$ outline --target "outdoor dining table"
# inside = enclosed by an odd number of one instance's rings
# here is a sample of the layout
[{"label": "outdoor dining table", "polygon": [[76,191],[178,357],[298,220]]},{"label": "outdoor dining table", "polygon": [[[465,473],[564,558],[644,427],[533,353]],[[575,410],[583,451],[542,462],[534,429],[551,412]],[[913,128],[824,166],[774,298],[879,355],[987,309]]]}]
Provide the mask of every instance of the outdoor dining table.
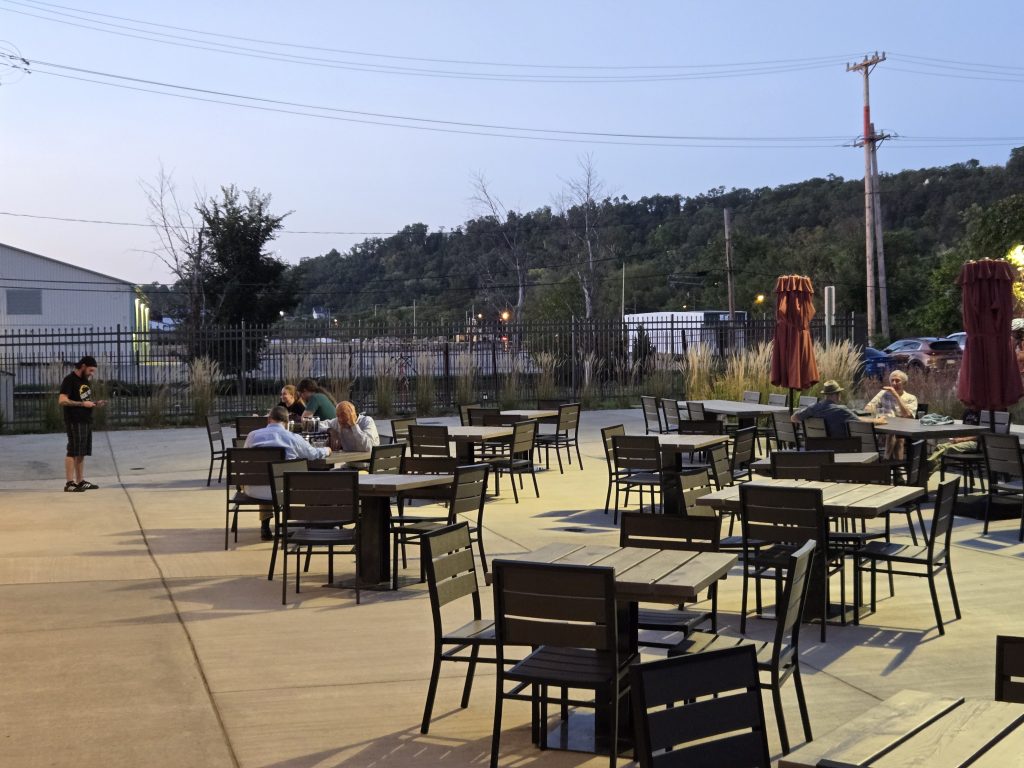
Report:
[{"label": "outdoor dining table", "polygon": [[389,548],[390,498],[400,492],[429,487],[449,485],[453,479],[450,475],[406,474],[375,473],[358,475],[361,514],[357,529],[357,557],[355,582],[344,583],[340,586],[366,588],[390,588],[391,581]]},{"label": "outdoor dining table", "polygon": [[903,690],[884,701],[873,705],[868,711],[782,757],[777,768],[849,768],[855,766],[870,766],[874,768],[892,768],[915,765],[931,768],[958,768],[969,765],[973,768],[1008,768],[1024,766],[1024,705],[988,700],[938,697],[934,694],[913,690]]},{"label": "outdoor dining table", "polygon": [[672,454],[671,458],[666,457],[665,465],[662,471],[662,506],[664,513],[681,515],[685,514],[680,488],[679,477],[682,466],[682,455],[705,449],[728,442],[728,437],[723,435],[675,434],[658,434],[657,438],[664,454]]},{"label": "outdoor dining table", "polygon": [[[839,483],[785,479],[757,479],[745,483],[742,487],[818,488],[822,490],[824,512],[829,517],[844,517],[858,519],[872,519],[885,512],[923,495],[925,490],[916,486],[892,486],[875,484]],[[808,588],[807,604],[804,615],[806,619],[822,619],[821,610],[824,600],[822,595],[827,589],[827,571],[823,558],[817,556],[812,563],[812,575]],[[741,509],[739,485],[734,485],[698,498],[696,504],[739,514]],[[818,542],[820,548],[826,542]]]},{"label": "outdoor dining table", "polygon": [[957,421],[951,424],[937,425],[923,425],[919,419],[896,417],[888,417],[885,424],[875,424],[875,430],[876,434],[891,435],[907,438],[911,440],[947,440],[952,437],[973,436],[982,434],[990,431],[986,426],[965,424],[961,421]]},{"label": "outdoor dining table", "polygon": [[[505,556],[500,559],[518,561],[613,567],[614,571],[615,596],[618,601],[630,604],[631,620],[636,624],[637,602],[655,602],[675,605],[697,600],[698,596],[719,580],[725,578],[738,557],[730,553],[656,549],[565,543],[552,543],[531,552]],[[609,723],[602,717],[595,715],[593,735],[582,729],[559,727],[548,736],[549,747],[583,751],[599,751],[607,748]],[[629,631],[635,644],[636,633],[634,625]]]},{"label": "outdoor dining table", "polygon": [[316,469],[322,468],[329,469],[336,467],[342,467],[350,463],[368,462],[372,455],[370,452],[352,451],[338,451],[332,453],[324,459],[311,460],[309,463],[310,467]]},{"label": "outdoor dining table", "polygon": [[[835,464],[869,464],[878,461],[878,454],[871,452],[835,452],[833,458]],[[751,469],[758,474],[771,475],[771,458],[763,458],[755,461],[750,464]]]},{"label": "outdoor dining table", "polygon": [[521,420],[535,420],[539,421],[553,419],[557,419],[559,414],[558,410],[540,409],[522,409],[518,410],[504,410],[500,411],[500,416],[509,416],[517,418]]},{"label": "outdoor dining table", "polygon": [[714,414],[732,416],[751,419],[761,416],[776,413],[789,413],[789,408],[784,405],[775,405],[738,401],[712,399],[714,400],[700,400],[694,401],[702,404],[706,412]]},{"label": "outdoor dining table", "polygon": [[513,428],[509,426],[450,426],[448,430],[449,440],[456,444],[456,455],[461,463],[472,464],[474,459],[474,445],[480,443],[512,436]]}]

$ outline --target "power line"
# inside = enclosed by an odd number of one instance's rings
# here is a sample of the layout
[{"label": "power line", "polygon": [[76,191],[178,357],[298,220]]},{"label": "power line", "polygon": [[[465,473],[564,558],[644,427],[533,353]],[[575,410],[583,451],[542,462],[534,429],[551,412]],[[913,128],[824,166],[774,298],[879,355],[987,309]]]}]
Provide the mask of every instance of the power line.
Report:
[{"label": "power line", "polygon": [[[533,134],[552,134],[557,137],[581,137],[601,139],[626,139],[646,143],[650,141],[665,141],[674,142],[670,146],[705,146],[693,142],[754,142],[758,145],[785,144],[796,142],[816,142],[815,147],[837,145],[820,143],[841,140],[843,136],[796,136],[792,137],[714,136],[594,131],[520,126],[447,120],[366,111],[288,101],[145,79],[46,61],[32,61],[33,67],[41,66],[141,85],[172,89],[206,96],[233,99],[304,110],[315,110],[354,116],[350,118],[333,118],[353,122],[424,130],[479,129],[486,131],[509,131]],[[532,138],[459,130],[453,132],[519,138]],[[272,109],[306,116],[329,117],[312,113]],[[138,90],[172,96],[181,96],[177,94],[140,88]],[[428,125],[406,125],[381,121],[406,121],[410,123],[424,123]],[[71,78],[111,86],[116,84],[82,78]],[[215,102],[236,106],[252,106],[214,99]],[[45,74],[62,76],[58,73],[35,70]],[[547,140],[556,140],[550,136],[543,136]]]},{"label": "power line", "polygon": [[[207,49],[226,53],[251,52],[267,54],[280,61],[293,60],[297,63],[320,63],[382,68],[387,65],[349,62],[306,56],[300,57],[289,54],[207,41],[100,21],[95,17],[216,38],[288,48],[371,58],[437,64],[475,66],[510,69],[613,72],[618,71],[663,71],[698,70],[692,74],[680,74],[658,77],[646,76],[621,79],[634,80],[714,76],[738,76],[773,73],[781,68],[802,68],[832,66],[838,61],[856,54],[740,62],[720,64],[614,65],[570,65],[502,62],[433,58],[374,53],[363,51],[315,46],[231,35],[101,13],[46,2],[3,0],[8,4],[87,22],[140,33],[224,47]],[[405,67],[389,67],[401,74],[430,74],[488,78],[496,76],[492,73],[471,73],[416,69]],[[77,24],[48,16],[40,16],[8,8],[8,12],[57,23],[116,34],[110,30]],[[589,81],[606,82],[615,81],[603,76]],[[170,42],[153,38],[139,38],[159,42]],[[60,11],[71,11],[85,16],[78,16]],[[545,78],[554,76],[538,75],[529,78]],[[568,83],[576,80],[561,80]]]}]

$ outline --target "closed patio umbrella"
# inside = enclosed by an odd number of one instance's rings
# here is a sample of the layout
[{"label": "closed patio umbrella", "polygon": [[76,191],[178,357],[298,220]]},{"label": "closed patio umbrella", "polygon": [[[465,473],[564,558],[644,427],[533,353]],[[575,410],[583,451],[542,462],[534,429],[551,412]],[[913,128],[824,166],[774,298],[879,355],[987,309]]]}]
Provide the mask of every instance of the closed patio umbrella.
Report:
[{"label": "closed patio umbrella", "polygon": [[776,284],[776,325],[773,340],[771,367],[771,383],[776,386],[788,388],[790,392],[790,405],[792,408],[792,390],[805,390],[817,383],[819,378],[810,331],[810,324],[815,314],[813,303],[813,284],[809,277],[797,275],[785,275],[778,278]]},{"label": "closed patio umbrella", "polygon": [[1011,336],[1013,305],[1012,287],[1015,277],[1013,268],[1008,261],[985,259],[964,263],[957,281],[962,289],[962,316],[967,337],[957,389],[958,399],[971,409],[1002,410],[1016,403],[1024,393],[1024,386],[1018,369]]}]

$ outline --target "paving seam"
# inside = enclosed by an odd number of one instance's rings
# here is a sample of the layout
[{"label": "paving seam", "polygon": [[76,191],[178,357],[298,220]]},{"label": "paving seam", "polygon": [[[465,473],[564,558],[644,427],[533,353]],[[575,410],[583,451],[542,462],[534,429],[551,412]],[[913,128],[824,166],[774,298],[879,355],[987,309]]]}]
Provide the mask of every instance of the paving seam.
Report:
[{"label": "paving seam", "polygon": [[161,584],[172,606],[178,622],[187,640],[190,652],[222,734],[233,765],[237,768],[242,768],[228,732],[197,651],[193,638],[185,622],[162,569],[152,550],[129,490],[124,486],[115,453],[108,432],[103,433],[110,451],[117,481],[126,497],[150,558],[159,575]]}]

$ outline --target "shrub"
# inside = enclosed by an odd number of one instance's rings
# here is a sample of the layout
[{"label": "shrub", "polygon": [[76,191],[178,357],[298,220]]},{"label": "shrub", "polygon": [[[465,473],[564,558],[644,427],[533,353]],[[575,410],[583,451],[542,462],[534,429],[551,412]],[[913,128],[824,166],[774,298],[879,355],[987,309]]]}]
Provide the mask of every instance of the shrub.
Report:
[{"label": "shrub", "polygon": [[664,353],[654,353],[650,358],[646,368],[649,373],[646,384],[647,394],[662,398],[668,398],[678,393],[679,379],[683,365],[670,354]]},{"label": "shrub", "polygon": [[204,425],[207,417],[214,414],[216,398],[221,387],[220,381],[221,375],[220,364],[213,358],[202,356],[194,359],[189,367],[189,387],[192,403],[193,418],[196,425]]},{"label": "shrub", "polygon": [[434,409],[436,392],[436,385],[433,367],[433,357],[426,353],[422,353],[417,356],[416,363],[416,412],[418,416],[429,416]]},{"label": "shrub", "polygon": [[477,371],[477,367],[473,358],[468,352],[459,352],[455,357],[455,395],[456,405],[468,405],[475,403],[475,383]]},{"label": "shrub", "polygon": [[561,358],[553,352],[537,352],[532,355],[532,359],[538,371],[536,385],[536,398],[541,399],[553,399],[557,397],[557,389],[555,381],[555,374]]},{"label": "shrub", "polygon": [[509,369],[502,377],[502,384],[499,396],[499,407],[504,410],[516,408],[520,403],[521,396],[522,362],[518,357],[511,357]]},{"label": "shrub", "polygon": [[602,358],[594,351],[589,351],[581,356],[580,364],[581,372],[580,400],[582,408],[592,407],[596,398],[596,374],[603,362]]},{"label": "shrub", "polygon": [[688,346],[683,367],[684,395],[686,399],[699,400],[713,398],[715,386],[716,362],[712,348],[705,344],[693,344]]},{"label": "shrub", "polygon": [[381,355],[376,358],[374,366],[374,390],[376,401],[377,415],[387,418],[393,416],[396,387],[396,367],[394,359]]},{"label": "shrub", "polygon": [[819,371],[819,377],[822,382],[832,379],[837,381],[843,388],[848,390],[852,387],[863,364],[861,357],[861,347],[847,340],[842,340],[828,345],[824,345],[818,342],[814,342],[814,352]]}]

